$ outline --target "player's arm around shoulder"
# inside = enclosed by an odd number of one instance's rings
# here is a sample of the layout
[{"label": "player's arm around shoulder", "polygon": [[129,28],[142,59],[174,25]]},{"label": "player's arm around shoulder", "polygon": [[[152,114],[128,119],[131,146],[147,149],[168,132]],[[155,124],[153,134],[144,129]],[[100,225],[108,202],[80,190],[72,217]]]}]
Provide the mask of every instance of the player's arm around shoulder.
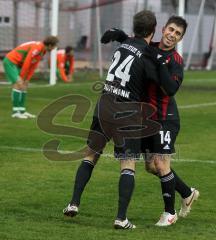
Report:
[{"label": "player's arm around shoulder", "polygon": [[183,80],[184,74],[184,63],[183,59],[178,52],[174,50],[172,55],[169,57],[168,58],[168,68],[170,73],[171,79],[178,82],[179,86],[181,85]]},{"label": "player's arm around shoulder", "polygon": [[149,58],[144,56],[142,59],[143,64],[144,68],[144,72],[146,77],[148,81],[152,81],[159,85],[160,85],[160,81],[158,71],[156,64],[154,64],[154,62]]},{"label": "player's arm around shoulder", "polygon": [[160,85],[160,79],[158,71],[158,63],[157,54],[157,50],[150,46],[148,46],[143,49],[142,57],[141,58],[142,64],[144,68],[145,75],[148,81],[152,81],[158,85]]}]

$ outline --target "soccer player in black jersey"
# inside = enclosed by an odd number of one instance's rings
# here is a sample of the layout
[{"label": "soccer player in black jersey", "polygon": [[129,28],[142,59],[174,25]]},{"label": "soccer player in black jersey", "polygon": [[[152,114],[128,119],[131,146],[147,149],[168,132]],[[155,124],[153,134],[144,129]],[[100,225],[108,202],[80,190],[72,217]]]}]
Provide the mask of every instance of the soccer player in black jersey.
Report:
[{"label": "soccer player in black jersey", "polygon": [[[158,134],[143,139],[143,144],[142,148],[146,153],[146,170],[151,173],[156,175],[160,178],[163,198],[165,207],[164,211],[160,219],[156,224],[158,226],[168,226],[176,222],[177,218],[174,205],[175,201],[175,190],[182,196],[182,203],[179,215],[180,216],[185,218],[190,211],[193,201],[199,197],[199,191],[194,188],[189,188],[179,177],[170,166],[171,157],[174,152],[175,154],[174,144],[180,128],[180,121],[177,106],[174,97],[182,82],[183,78],[183,58],[176,52],[175,47],[178,42],[183,38],[187,27],[187,23],[183,18],[176,16],[171,16],[163,28],[161,41],[158,43],[151,43],[152,48],[150,54],[153,61],[160,66],[158,69],[160,76],[164,74],[167,76],[162,78],[160,83],[148,82],[145,94],[145,101],[151,104],[157,108],[157,111],[153,114],[152,119],[160,123],[162,127]],[[129,37],[124,32],[118,29],[110,29],[102,37],[102,42],[107,43],[111,41],[116,41],[121,42]],[[169,75],[167,75],[167,69],[160,64],[165,61],[169,71]],[[162,62],[157,60],[158,56],[162,56],[164,60]]]},{"label": "soccer player in black jersey", "polygon": [[115,52],[113,56],[113,61],[108,72],[103,92],[96,106],[88,139],[88,149],[86,155],[77,172],[74,187],[73,195],[69,205],[63,211],[66,216],[75,216],[78,212],[81,196],[84,189],[91,176],[94,167],[107,142],[112,138],[115,145],[115,156],[120,160],[121,172],[119,182],[119,192],[118,211],[116,219],[113,226],[118,229],[132,229],[136,226],[127,220],[126,213],[134,188],[135,162],[141,152],[141,137],[153,135],[159,131],[161,125],[154,121],[143,118],[144,112],[147,117],[154,112],[154,108],[141,103],[146,96],[143,90],[148,83],[152,81],[158,82],[159,80],[155,63],[145,56],[149,53],[146,50],[154,34],[156,25],[156,19],[154,15],[151,11],[141,11],[134,16],[133,21],[133,30],[136,37],[126,39]]}]

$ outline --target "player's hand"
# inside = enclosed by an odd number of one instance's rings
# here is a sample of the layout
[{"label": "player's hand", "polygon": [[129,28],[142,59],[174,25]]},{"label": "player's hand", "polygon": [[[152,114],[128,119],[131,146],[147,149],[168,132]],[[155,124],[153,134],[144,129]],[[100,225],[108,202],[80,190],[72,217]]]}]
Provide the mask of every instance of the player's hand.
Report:
[{"label": "player's hand", "polygon": [[17,81],[22,82],[24,82],[24,79],[19,76],[18,75]]},{"label": "player's hand", "polygon": [[16,85],[22,89],[25,87],[25,81],[26,80],[22,79],[19,75],[16,82]]},{"label": "player's hand", "polygon": [[128,35],[123,31],[119,29],[115,28],[110,28],[112,29],[107,30],[103,35],[101,38],[101,43],[107,44],[108,43],[112,41],[116,41],[121,43],[122,42],[128,38]]},{"label": "player's hand", "polygon": [[153,47],[149,46],[144,50],[146,50],[145,53],[145,55],[149,58],[157,65],[163,65],[167,64],[166,59],[166,58],[157,51],[158,50]]},{"label": "player's hand", "polygon": [[73,78],[71,74],[70,73],[67,77],[67,81],[68,83],[73,82]]}]

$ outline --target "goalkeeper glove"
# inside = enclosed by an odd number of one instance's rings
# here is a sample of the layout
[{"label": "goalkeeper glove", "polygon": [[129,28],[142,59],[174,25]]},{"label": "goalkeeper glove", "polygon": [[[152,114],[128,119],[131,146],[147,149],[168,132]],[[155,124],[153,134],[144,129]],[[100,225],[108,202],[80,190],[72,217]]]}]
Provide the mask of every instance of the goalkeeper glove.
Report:
[{"label": "goalkeeper glove", "polygon": [[112,29],[107,30],[103,35],[101,38],[101,43],[105,43],[104,44],[111,42],[109,41],[116,41],[121,43],[128,38],[128,35],[123,31],[119,29],[115,28],[110,28]]}]

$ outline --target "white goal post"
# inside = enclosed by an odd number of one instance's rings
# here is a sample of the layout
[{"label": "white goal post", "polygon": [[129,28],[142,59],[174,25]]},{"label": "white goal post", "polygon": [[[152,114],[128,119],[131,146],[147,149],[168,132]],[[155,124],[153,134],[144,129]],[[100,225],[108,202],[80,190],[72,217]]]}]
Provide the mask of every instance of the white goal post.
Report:
[{"label": "white goal post", "polygon": [[[58,35],[58,22],[59,4],[59,0],[52,0],[52,9],[51,26],[51,35],[56,36]],[[50,73],[50,82],[49,80],[50,85],[55,85],[56,83],[56,58],[57,50],[55,47],[55,49],[51,51],[51,56]]]}]

